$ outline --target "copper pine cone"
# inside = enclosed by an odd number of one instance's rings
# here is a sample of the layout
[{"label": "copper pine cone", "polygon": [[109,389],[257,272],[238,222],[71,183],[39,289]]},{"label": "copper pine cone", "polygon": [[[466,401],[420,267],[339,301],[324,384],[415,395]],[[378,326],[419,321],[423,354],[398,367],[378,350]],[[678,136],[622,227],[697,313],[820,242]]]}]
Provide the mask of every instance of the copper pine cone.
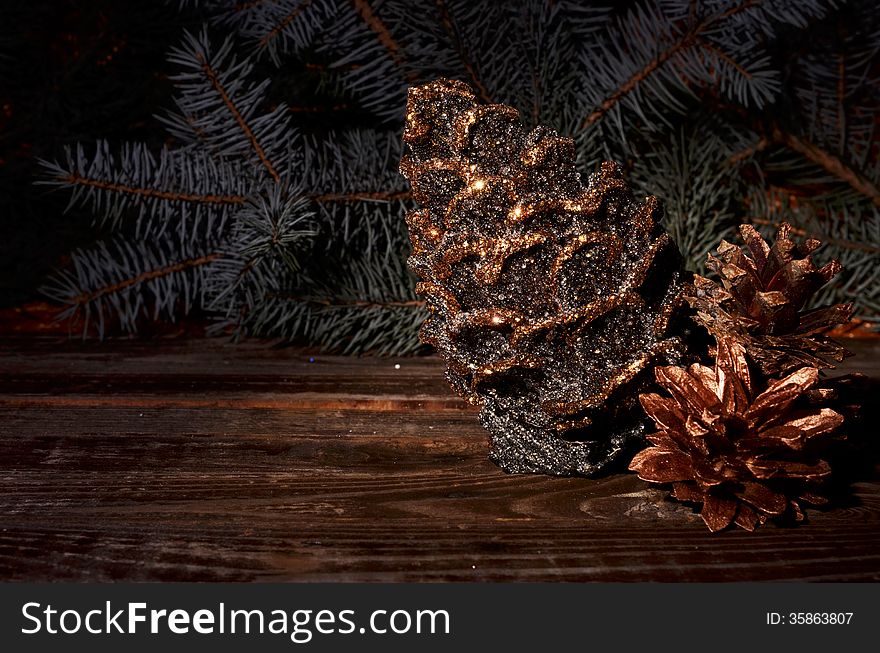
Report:
[{"label": "copper pine cone", "polygon": [[663,213],[655,197],[636,202],[617,165],[607,162],[584,185],[577,170],[574,142],[543,126],[527,132],[516,110],[503,105],[479,105],[468,85],[452,80],[439,80],[409,90],[404,139],[409,149],[400,166],[420,207],[406,215],[414,250],[408,264],[422,280],[416,287],[431,311],[420,332],[421,340],[434,346],[447,362],[447,378],[454,391],[481,408],[480,419],[491,435],[490,457],[507,471],[564,475],[593,473],[643,443],[646,421],[636,398],[651,385],[653,365],[678,363],[686,350],[676,326],[683,283],[679,251],[658,222]]},{"label": "copper pine cone", "polygon": [[801,502],[820,504],[826,500],[817,492],[831,472],[829,464],[817,456],[823,440],[843,422],[843,416],[829,408],[819,408],[802,401],[806,392],[818,382],[818,369],[810,367],[801,368],[782,379],[772,381],[755,397],[743,346],[728,337],[718,340],[715,369],[696,364],[686,369],[673,366],[655,369],[657,383],[672,396],[642,394],[640,402],[659,430],[646,438],[654,445],[634,456],[629,468],[651,483],[672,483],[674,499],[702,504],[701,516],[711,531],[719,531],[734,523],[749,531],[769,518],[788,517],[803,520]]},{"label": "copper pine cone", "polygon": [[817,291],[841,271],[839,262],[833,261],[820,268],[815,266],[810,255],[821,243],[812,238],[799,245],[791,239],[791,226],[784,223],[778,229],[774,243],[771,247],[751,225],[741,225],[740,232],[746,247],[742,248],[725,241],[718,247],[717,256],[708,256],[707,267],[718,275],[722,284],[696,275],[686,298],[696,312],[695,319],[714,336],[733,338],[744,346],[749,357],[767,377],[775,377],[805,365],[820,368],[835,367],[831,361],[841,362],[851,352],[818,332],[849,320],[853,312],[852,304],[840,304],[808,310],[803,309]]}]

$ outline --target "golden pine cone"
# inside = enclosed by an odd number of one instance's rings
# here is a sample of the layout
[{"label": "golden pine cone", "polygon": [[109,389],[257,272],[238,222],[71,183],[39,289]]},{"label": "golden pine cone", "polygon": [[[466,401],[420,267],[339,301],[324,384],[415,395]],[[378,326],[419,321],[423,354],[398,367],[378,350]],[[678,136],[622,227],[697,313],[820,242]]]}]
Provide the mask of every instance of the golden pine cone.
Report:
[{"label": "golden pine cone", "polygon": [[818,491],[832,469],[820,456],[822,441],[843,422],[843,416],[829,408],[820,408],[803,401],[818,380],[817,368],[802,367],[784,378],[770,381],[761,393],[755,393],[743,346],[730,338],[718,339],[715,369],[696,364],[686,369],[673,366],[655,369],[657,382],[670,396],[651,393],[640,396],[641,404],[660,430],[646,437],[654,445],[636,454],[629,467],[644,480],[655,483],[671,483],[675,499],[702,504],[701,516],[711,531],[718,531],[734,523],[750,531],[771,517],[793,516],[803,520],[801,502],[820,504],[826,502]]},{"label": "golden pine cone", "polygon": [[833,367],[831,360],[840,361],[850,353],[842,346],[817,332],[849,320],[853,312],[852,304],[838,304],[804,311],[804,306],[815,293],[842,270],[839,261],[833,261],[820,268],[815,266],[810,255],[821,243],[814,238],[799,245],[792,240],[790,224],[782,224],[777,231],[775,242],[770,247],[751,225],[741,225],[740,231],[747,250],[725,241],[718,247],[717,256],[708,256],[707,267],[718,275],[722,285],[696,275],[686,298],[696,312],[695,319],[714,336],[733,338],[744,346],[750,358],[766,376],[773,377],[802,366]]}]

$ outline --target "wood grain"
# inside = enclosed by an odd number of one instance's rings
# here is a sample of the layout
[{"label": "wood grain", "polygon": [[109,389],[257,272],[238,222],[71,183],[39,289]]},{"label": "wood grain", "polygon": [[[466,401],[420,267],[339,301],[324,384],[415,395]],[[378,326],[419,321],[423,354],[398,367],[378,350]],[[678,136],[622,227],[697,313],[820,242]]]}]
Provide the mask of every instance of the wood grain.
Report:
[{"label": "wood grain", "polygon": [[[690,508],[672,502],[628,473],[597,479],[567,479],[507,475],[486,460],[486,437],[472,409],[449,393],[438,359],[382,359],[329,357],[254,343],[232,345],[213,340],[121,341],[97,345],[38,338],[0,339],[0,578],[8,580],[248,580],[346,581],[552,580],[605,581],[879,580],[880,568],[880,478],[874,461],[850,477],[832,510],[811,510],[809,523],[793,529],[767,525],[754,534],[734,531],[711,535]],[[861,342],[861,362],[848,365],[880,379],[880,345]]]}]

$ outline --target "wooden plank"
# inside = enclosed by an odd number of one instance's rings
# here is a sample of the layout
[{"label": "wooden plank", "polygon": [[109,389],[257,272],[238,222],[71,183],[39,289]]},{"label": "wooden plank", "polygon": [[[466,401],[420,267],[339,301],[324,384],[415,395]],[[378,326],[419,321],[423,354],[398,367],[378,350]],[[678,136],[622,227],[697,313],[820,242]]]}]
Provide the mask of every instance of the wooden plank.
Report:
[{"label": "wooden plank", "polygon": [[187,341],[172,340],[151,346],[141,341],[107,343],[107,347],[41,339],[0,339],[0,405],[16,406],[39,405],[64,407],[137,405],[156,408],[216,408],[232,405],[243,408],[326,408],[380,410],[467,410],[467,403],[452,394],[443,377],[444,363],[435,357],[407,358],[359,358],[311,354],[295,349],[276,349],[255,343],[233,345],[223,340]]},{"label": "wooden plank", "polygon": [[[507,475],[486,460],[486,437],[471,409],[449,397],[439,360],[317,358],[314,364],[303,351],[234,346],[216,342],[110,343],[109,348],[30,341],[4,341],[0,363],[0,577],[10,580],[356,580],[379,581],[442,580],[880,580],[880,477],[871,466],[858,471],[849,493],[843,492],[834,510],[809,510],[809,524],[796,528],[764,527],[756,533],[708,533],[696,514],[628,474],[614,474],[596,480]],[[877,356],[859,368],[874,371]]]}]

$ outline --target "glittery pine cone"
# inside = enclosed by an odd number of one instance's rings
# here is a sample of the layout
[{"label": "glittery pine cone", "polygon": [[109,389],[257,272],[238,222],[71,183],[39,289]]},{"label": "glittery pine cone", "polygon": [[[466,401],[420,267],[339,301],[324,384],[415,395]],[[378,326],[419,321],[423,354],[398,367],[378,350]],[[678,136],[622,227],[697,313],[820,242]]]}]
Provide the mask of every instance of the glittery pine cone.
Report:
[{"label": "glittery pine cone", "polygon": [[821,243],[812,238],[799,245],[790,238],[791,226],[782,223],[771,248],[753,227],[744,224],[739,228],[747,249],[723,241],[715,256],[708,256],[707,267],[719,276],[721,284],[699,276],[695,277],[687,300],[696,311],[695,319],[716,337],[730,337],[743,344],[750,359],[770,378],[805,365],[821,368],[833,367],[832,361],[840,361],[850,353],[842,346],[818,332],[849,320],[854,310],[849,303],[804,310],[805,305],[819,289],[841,271],[839,262],[833,261],[817,269],[810,255]]},{"label": "glittery pine cone", "polygon": [[642,405],[659,430],[646,438],[654,445],[635,455],[629,467],[645,481],[672,484],[675,499],[702,504],[701,516],[711,531],[718,531],[734,523],[750,531],[769,518],[784,517],[804,518],[800,503],[825,504],[819,491],[832,469],[820,456],[824,438],[843,422],[843,416],[833,410],[812,405],[810,392],[819,379],[817,368],[803,367],[782,379],[770,381],[760,394],[755,394],[743,347],[731,339],[723,338],[718,341],[715,369],[696,364],[686,369],[673,366],[655,369],[658,384],[672,397],[651,393],[640,396]]},{"label": "glittery pine cone", "polygon": [[675,334],[682,284],[679,251],[657,222],[662,210],[653,196],[637,204],[616,164],[604,163],[584,187],[575,166],[574,142],[542,126],[526,133],[515,110],[503,105],[477,105],[473,92],[461,82],[441,80],[410,89],[404,139],[410,150],[400,164],[420,207],[406,216],[414,251],[408,263],[421,279],[416,291],[425,296],[431,313],[420,331],[421,340],[434,346],[447,362],[447,377],[454,391],[481,408],[481,421],[491,434],[490,457],[507,471],[565,475],[594,473],[642,439],[646,424],[636,397],[652,383],[652,366],[679,362],[686,347]]}]

